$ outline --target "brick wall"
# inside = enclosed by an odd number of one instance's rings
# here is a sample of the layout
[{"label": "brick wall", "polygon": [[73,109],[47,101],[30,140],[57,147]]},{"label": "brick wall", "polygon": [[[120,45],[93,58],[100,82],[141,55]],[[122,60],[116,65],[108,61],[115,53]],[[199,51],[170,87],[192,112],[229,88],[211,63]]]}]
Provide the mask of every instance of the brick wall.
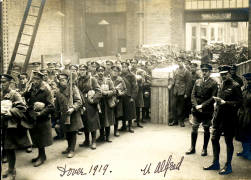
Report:
[{"label": "brick wall", "polygon": [[[37,61],[41,61],[41,54],[57,54],[62,52],[62,24],[61,17],[53,16],[56,11],[61,10],[61,0],[47,0],[44,9],[43,13],[38,30],[31,57],[30,62]],[[3,19],[7,25],[5,28],[5,33],[6,41],[3,42],[7,46],[4,51],[6,55],[4,58],[5,64],[10,61],[20,26],[23,16],[28,0],[5,0],[3,3],[6,8],[7,18]],[[15,63],[16,62],[21,64],[24,63],[24,56],[17,55]],[[18,46],[20,47],[19,52],[26,54],[28,48],[23,46]],[[25,27],[24,32],[28,34],[32,33],[32,27]],[[27,23],[35,24],[34,17],[30,17],[27,19]],[[32,8],[31,6],[29,13],[34,14],[38,13],[38,9]],[[25,43],[29,43],[30,39],[27,37],[22,38],[21,42]],[[35,5],[40,5],[39,0],[34,0],[32,3]]]}]

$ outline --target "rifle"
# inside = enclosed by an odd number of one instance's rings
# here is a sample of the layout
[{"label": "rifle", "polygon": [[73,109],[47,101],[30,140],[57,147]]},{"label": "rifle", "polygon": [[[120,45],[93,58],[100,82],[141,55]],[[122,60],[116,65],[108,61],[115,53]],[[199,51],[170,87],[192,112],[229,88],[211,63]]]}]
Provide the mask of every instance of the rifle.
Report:
[{"label": "rifle", "polygon": [[[73,85],[72,72],[70,72],[70,94],[67,108],[69,109],[73,107]],[[72,116],[67,114],[66,116],[65,123],[66,124],[70,124],[70,116]]]}]

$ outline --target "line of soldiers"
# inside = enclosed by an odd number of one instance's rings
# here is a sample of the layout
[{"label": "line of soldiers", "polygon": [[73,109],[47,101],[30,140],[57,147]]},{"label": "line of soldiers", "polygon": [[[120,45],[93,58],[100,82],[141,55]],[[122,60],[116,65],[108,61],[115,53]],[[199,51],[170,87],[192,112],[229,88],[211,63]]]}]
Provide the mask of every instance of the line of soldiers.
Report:
[{"label": "line of soldiers", "polygon": [[[137,122],[137,127],[143,127],[140,123],[140,108],[149,118],[151,77],[150,70],[150,62],[138,67],[138,60],[134,59],[130,59],[125,62],[116,62],[115,66],[112,61],[106,60],[106,67],[100,65],[96,62],[90,62],[78,66],[70,64],[70,60],[65,61],[65,69],[61,70],[55,68],[55,63],[48,63],[48,69],[32,71],[30,78],[25,72],[18,75],[19,81],[19,85],[18,90],[14,90],[10,86],[14,78],[7,74],[1,74],[1,81],[2,88],[1,95],[1,119],[3,134],[3,162],[9,162],[9,167],[7,171],[3,173],[3,178],[15,179],[16,172],[15,167],[16,158],[15,149],[27,149],[27,152],[31,152],[31,146],[38,149],[38,156],[31,160],[36,168],[41,165],[46,161],[46,155],[45,148],[53,144],[52,132],[51,128],[53,124],[59,127],[58,136],[63,135],[67,141],[67,147],[61,154],[67,154],[67,158],[73,158],[78,132],[84,132],[85,137],[85,141],[78,146],[82,147],[91,146],[91,149],[96,149],[96,142],[100,142],[104,141],[111,143],[112,141],[110,137],[111,126],[114,126],[114,137],[120,137],[119,131],[127,131],[127,127],[130,133],[134,132],[132,121]],[[121,119],[123,123],[122,127],[118,130],[118,122]],[[145,123],[145,114],[142,114],[142,122]],[[96,138],[98,129],[100,136]],[[90,141],[90,133],[91,135],[91,144]]]}]

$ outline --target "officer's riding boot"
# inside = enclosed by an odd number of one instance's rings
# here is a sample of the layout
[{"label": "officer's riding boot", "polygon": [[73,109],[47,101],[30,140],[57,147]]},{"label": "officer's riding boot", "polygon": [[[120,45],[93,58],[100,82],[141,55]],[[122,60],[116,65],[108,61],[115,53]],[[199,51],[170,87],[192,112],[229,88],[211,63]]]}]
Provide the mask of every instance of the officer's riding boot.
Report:
[{"label": "officer's riding boot", "polygon": [[7,163],[8,162],[7,151],[8,150],[4,149],[2,151],[2,163]]},{"label": "officer's riding boot", "polygon": [[142,123],[146,123],[146,120],[144,120],[146,109],[146,107],[143,107],[142,110],[142,120],[141,121]]},{"label": "officer's riding boot", "polygon": [[123,124],[121,128],[120,127],[119,131],[126,131],[127,129],[126,125],[126,121],[123,120],[122,123]]},{"label": "officer's riding boot", "polygon": [[100,131],[100,135],[97,139],[96,141],[98,142],[105,141],[104,134],[104,129],[106,128],[101,127]]},{"label": "officer's riding boot", "polygon": [[214,158],[213,162],[208,166],[203,167],[203,170],[219,170],[220,168],[219,159],[220,147],[219,142],[214,142],[212,141],[213,150],[213,154]]},{"label": "officer's riding boot", "polygon": [[181,127],[185,127],[184,120],[185,119],[181,119],[180,121],[180,125]]},{"label": "officer's riding boot", "polygon": [[110,137],[110,125],[109,127],[105,127],[106,136],[105,140],[110,143],[112,142],[112,141]]},{"label": "officer's riding boot", "polygon": [[132,127],[132,120],[130,120],[129,122],[128,120],[129,126],[129,132],[134,133],[134,131]]},{"label": "officer's riding boot", "polygon": [[198,133],[196,132],[192,132],[191,135],[191,147],[186,153],[186,155],[193,154],[195,153],[196,142],[197,140]]},{"label": "officer's riding boot", "polygon": [[136,114],[137,118],[136,116],[137,120],[137,127],[143,128],[143,127],[140,123],[140,109],[138,106],[136,109]]},{"label": "officer's riding boot", "polygon": [[7,150],[7,155],[9,160],[8,169],[8,170],[2,173],[2,178],[7,178],[7,176],[9,180],[12,179],[10,180],[14,180],[16,175],[15,165],[16,159],[15,151],[13,150]]},{"label": "officer's riding boot", "polygon": [[145,118],[150,118],[149,113],[149,107],[146,107],[145,110],[146,114]]},{"label": "officer's riding boot", "polygon": [[91,132],[92,138],[92,142],[91,149],[94,150],[96,149],[96,131],[92,131],[94,132]]},{"label": "officer's riding boot", "polygon": [[89,132],[85,132],[84,135],[85,133],[85,141],[81,144],[79,144],[79,147],[83,147],[88,146],[90,145],[89,136]]},{"label": "officer's riding boot", "polygon": [[118,120],[116,118],[116,124],[114,124],[114,135],[115,137],[119,137],[120,135],[118,131]]},{"label": "officer's riding boot", "polygon": [[233,143],[229,143],[228,145],[227,143],[227,161],[223,169],[220,169],[222,170],[218,173],[222,175],[223,175],[231,173],[232,171],[231,163],[234,150]]},{"label": "officer's riding boot", "polygon": [[202,156],[207,156],[207,150],[208,144],[210,137],[210,132],[208,133],[209,132],[204,132],[204,142],[203,149],[201,155]]}]

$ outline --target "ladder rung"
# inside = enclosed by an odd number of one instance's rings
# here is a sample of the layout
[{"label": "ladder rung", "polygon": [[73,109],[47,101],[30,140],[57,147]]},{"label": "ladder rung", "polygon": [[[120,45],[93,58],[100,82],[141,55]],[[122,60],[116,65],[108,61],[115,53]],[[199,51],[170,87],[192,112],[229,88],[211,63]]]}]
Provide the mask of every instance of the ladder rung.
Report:
[{"label": "ladder rung", "polygon": [[27,56],[27,55],[19,53],[17,53],[17,54],[25,56]]},{"label": "ladder rung", "polygon": [[38,17],[38,16],[33,15],[29,14],[27,15],[29,16]]},{"label": "ladder rung", "polygon": [[18,43],[26,46],[31,46],[28,44]]},{"label": "ladder rung", "polygon": [[29,5],[33,7],[40,8],[40,6],[33,5]]},{"label": "ladder rung", "polygon": [[27,36],[31,36],[33,35],[22,33],[22,34]]},{"label": "ladder rung", "polygon": [[34,27],[34,25],[26,24],[25,25]]}]

